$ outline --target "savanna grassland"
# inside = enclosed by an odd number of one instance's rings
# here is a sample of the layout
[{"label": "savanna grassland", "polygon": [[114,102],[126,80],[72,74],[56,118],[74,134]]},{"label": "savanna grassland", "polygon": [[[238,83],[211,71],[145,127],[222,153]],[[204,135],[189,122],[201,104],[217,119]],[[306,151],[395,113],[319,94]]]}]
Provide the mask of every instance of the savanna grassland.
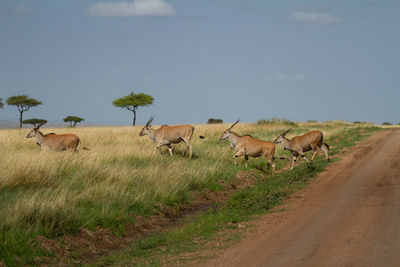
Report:
[{"label": "savanna grassland", "polygon": [[[38,236],[54,241],[63,249],[64,236],[75,236],[82,228],[95,232],[99,229],[106,229],[116,236],[126,236],[129,227],[154,215],[164,217],[172,211],[178,215],[181,206],[194,203],[199,192],[217,192],[224,189],[221,183],[233,181],[239,170],[262,178],[259,184],[238,191],[222,206],[207,212],[196,221],[167,233],[149,235],[124,250],[103,260],[95,260],[101,263],[132,263],[132,258],[141,257],[154,248],[188,242],[195,237],[212,234],[229,223],[248,219],[250,215],[265,211],[276,205],[294,189],[328,165],[321,152],[312,164],[305,164],[300,160],[293,171],[283,171],[272,177],[269,170],[265,170],[266,159],[250,159],[248,169],[241,165],[234,167],[232,157],[234,152],[229,148],[229,140],[220,141],[219,137],[229,125],[194,125],[196,129],[192,140],[194,148],[192,160],[182,156],[187,147],[182,143],[173,147],[174,156],[170,157],[166,146],[154,154],[154,145],[147,136],[139,137],[140,127],[102,127],[42,129],[42,133],[73,133],[79,136],[84,146],[89,147],[90,151],[68,152],[41,152],[34,139],[26,139],[27,129],[0,130],[0,262],[10,266],[17,265],[38,265],[56,263],[62,259],[64,263],[79,262],[79,252],[71,253],[61,259],[57,252],[45,248],[38,240]],[[370,124],[355,124],[339,122],[321,123],[301,123],[293,124],[275,122],[259,124],[237,124],[233,130],[240,134],[250,134],[256,138],[273,141],[278,134],[290,127],[294,127],[288,138],[315,129],[323,130],[324,141],[331,145],[331,154],[338,156],[340,150],[349,146],[380,127]],[[276,159],[277,170],[287,166],[288,161]],[[290,156],[288,152],[284,152],[281,145],[277,145],[276,155]],[[203,135],[206,139],[199,139],[197,135]]]}]

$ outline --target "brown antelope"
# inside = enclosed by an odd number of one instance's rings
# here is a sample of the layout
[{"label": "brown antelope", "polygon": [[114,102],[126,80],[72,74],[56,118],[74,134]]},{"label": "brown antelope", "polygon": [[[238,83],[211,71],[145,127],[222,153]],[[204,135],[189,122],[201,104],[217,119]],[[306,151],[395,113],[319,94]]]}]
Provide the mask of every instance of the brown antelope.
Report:
[{"label": "brown antelope", "polygon": [[245,161],[245,166],[248,167],[248,160],[249,156],[253,157],[257,157],[264,156],[268,162],[266,167],[269,168],[272,164],[272,174],[274,174],[275,170],[274,156],[275,152],[275,145],[271,142],[265,141],[251,137],[250,135],[241,136],[231,131],[232,127],[236,125],[240,121],[238,120],[233,124],[226,130],[224,132],[220,138],[222,140],[227,138],[229,139],[231,148],[235,148],[236,152],[233,157],[234,159],[234,164],[237,165],[236,158],[244,155]]},{"label": "brown antelope", "polygon": [[329,149],[329,145],[323,142],[323,136],[322,132],[317,130],[309,132],[301,136],[296,136],[289,140],[289,139],[284,136],[292,129],[290,128],[278,136],[274,141],[275,144],[282,143],[284,149],[292,152],[293,158],[291,168],[292,170],[293,168],[298,156],[301,155],[304,160],[308,162],[307,158],[305,157],[304,152],[312,150],[313,154],[311,160],[313,161],[317,153],[317,149],[320,148],[325,154],[327,160],[329,161],[328,151]]},{"label": "brown antelope", "polygon": [[[191,143],[191,139],[194,131],[194,127],[190,125],[178,125],[172,126],[164,125],[157,129],[152,129],[151,124],[154,118],[155,117],[151,117],[146,124],[142,129],[138,135],[141,136],[148,135],[152,141],[156,144],[155,153],[159,147],[163,146],[167,146],[170,154],[172,157],[172,144],[176,144],[182,141],[187,145],[187,149],[184,153],[184,157],[189,149],[189,158],[193,157],[192,156],[192,151],[193,147]],[[200,138],[204,138],[201,135]]]},{"label": "brown antelope", "polygon": [[[44,135],[39,129],[42,125],[47,122],[44,122],[35,127],[30,131],[26,137],[29,138],[35,137],[36,143],[40,146],[43,151],[58,151],[69,150],[76,151],[80,141],[77,135],[71,134],[56,134],[52,133]],[[89,149],[83,146],[83,149],[87,150]]]}]

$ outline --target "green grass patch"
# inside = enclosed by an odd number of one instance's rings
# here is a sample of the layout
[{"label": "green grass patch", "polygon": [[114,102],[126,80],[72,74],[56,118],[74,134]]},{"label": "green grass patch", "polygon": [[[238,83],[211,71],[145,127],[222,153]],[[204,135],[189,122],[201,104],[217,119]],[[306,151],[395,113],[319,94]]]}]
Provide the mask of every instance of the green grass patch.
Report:
[{"label": "green grass patch", "polygon": [[[236,229],[238,224],[252,219],[256,216],[267,212],[278,205],[294,191],[304,188],[312,178],[322,171],[332,162],[337,160],[336,158],[327,163],[321,156],[311,163],[298,163],[293,170],[288,170],[280,173],[272,177],[270,175],[253,186],[236,192],[227,202],[224,206],[216,210],[211,210],[203,214],[195,221],[178,228],[171,230],[166,233],[153,234],[132,245],[130,249],[117,253],[112,256],[103,259],[96,263],[96,265],[111,264],[140,266],[144,265],[157,266],[166,264],[165,259],[183,252],[191,252],[202,249],[202,245],[216,237],[217,233],[224,229]],[[330,156],[335,156],[340,151],[352,146],[373,132],[380,129],[376,127],[369,127],[367,128],[356,128],[346,129],[330,139],[324,141],[336,147],[330,151]],[[237,240],[239,233],[234,233],[232,239]],[[343,138],[338,138],[338,136],[343,136]]]}]

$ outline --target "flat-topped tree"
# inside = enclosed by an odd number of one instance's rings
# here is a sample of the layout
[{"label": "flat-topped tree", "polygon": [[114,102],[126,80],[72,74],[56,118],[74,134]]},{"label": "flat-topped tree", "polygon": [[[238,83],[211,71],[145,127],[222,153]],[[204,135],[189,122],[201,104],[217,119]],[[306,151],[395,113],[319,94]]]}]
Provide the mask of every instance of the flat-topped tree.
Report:
[{"label": "flat-topped tree", "polygon": [[19,123],[20,121],[20,128],[22,128],[23,119],[22,121],[23,116],[23,112],[27,111],[32,107],[34,107],[42,104],[42,102],[33,98],[30,98],[26,95],[20,95],[16,96],[13,96],[9,97],[6,101],[7,105],[12,105],[17,106],[18,110],[20,114]]},{"label": "flat-topped tree", "polygon": [[114,106],[124,108],[128,110],[133,112],[133,126],[135,126],[136,120],[136,111],[138,107],[143,106],[147,106],[152,104],[154,99],[152,96],[142,93],[136,94],[132,91],[130,94],[121,98],[115,99],[112,103]]},{"label": "flat-topped tree", "polygon": [[4,104],[1,97],[0,98],[0,108],[3,109]]},{"label": "flat-topped tree", "polygon": [[47,120],[34,118],[29,119],[23,120],[23,124],[32,124],[35,129],[36,127],[36,126],[42,123],[45,124],[43,123],[47,123]]},{"label": "flat-topped tree", "polygon": [[76,116],[68,116],[62,120],[64,120],[64,122],[68,122],[70,123],[70,127],[75,127],[77,123],[82,122],[80,121],[84,121],[84,119]]}]

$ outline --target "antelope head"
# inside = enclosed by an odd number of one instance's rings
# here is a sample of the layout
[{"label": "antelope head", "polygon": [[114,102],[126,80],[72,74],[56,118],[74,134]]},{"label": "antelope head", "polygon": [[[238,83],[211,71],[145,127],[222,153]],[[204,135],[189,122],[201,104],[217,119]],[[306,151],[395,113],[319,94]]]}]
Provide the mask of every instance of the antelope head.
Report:
[{"label": "antelope head", "polygon": [[139,136],[143,136],[147,134],[146,132],[151,126],[151,124],[154,118],[154,116],[151,116],[147,123],[146,124],[142,129],[139,134]]},{"label": "antelope head", "polygon": [[41,123],[37,126],[35,127],[31,130],[30,131],[27,135],[26,138],[30,138],[35,137],[37,132],[38,132],[40,127],[46,123],[47,122],[43,122]]},{"label": "antelope head", "polygon": [[221,140],[228,138],[231,132],[231,129],[240,121],[239,119],[234,123],[226,130],[224,132],[221,136],[220,139]]},{"label": "antelope head", "polygon": [[281,142],[283,142],[283,140],[285,137],[285,135],[293,128],[289,128],[289,129],[280,134],[274,141],[275,144],[277,144]]}]

